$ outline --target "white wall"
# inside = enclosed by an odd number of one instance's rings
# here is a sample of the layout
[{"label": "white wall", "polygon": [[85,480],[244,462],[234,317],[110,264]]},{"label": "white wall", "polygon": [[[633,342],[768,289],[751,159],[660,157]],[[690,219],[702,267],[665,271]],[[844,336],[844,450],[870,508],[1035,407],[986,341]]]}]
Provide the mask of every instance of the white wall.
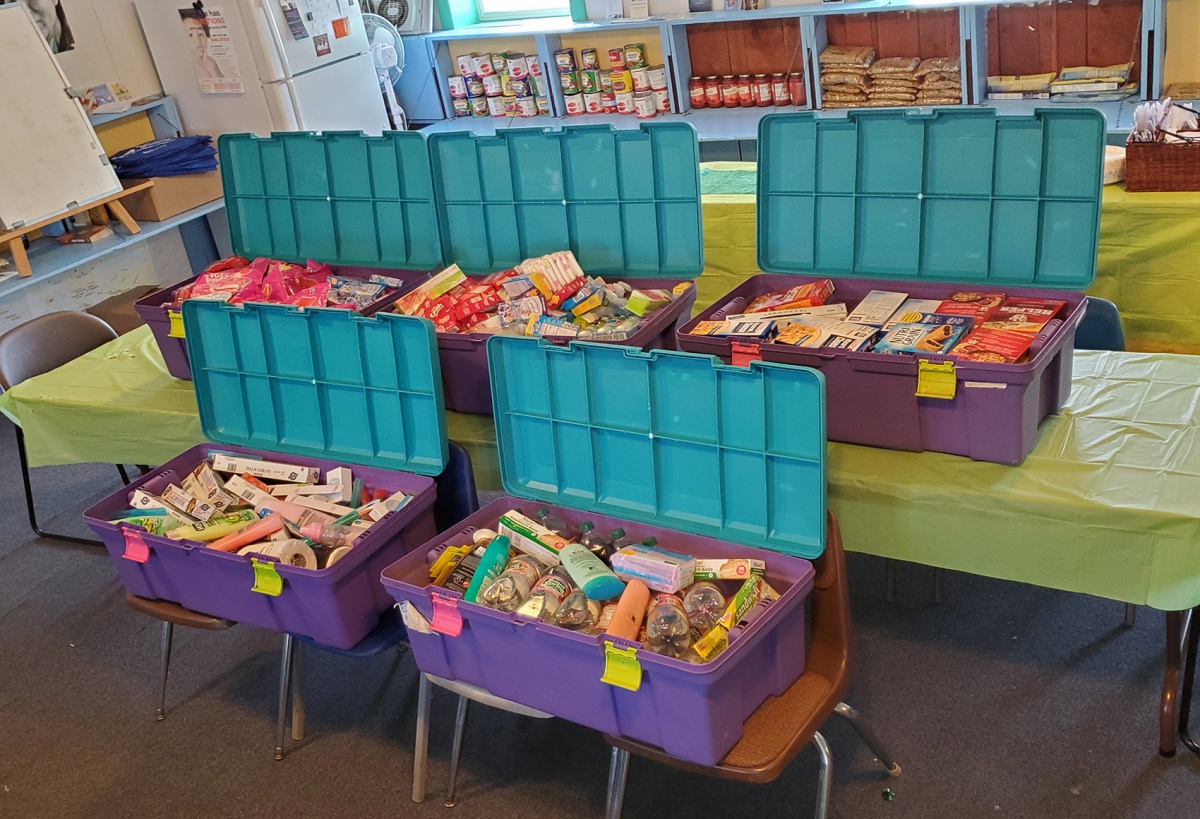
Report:
[{"label": "white wall", "polygon": [[57,55],[74,88],[82,89],[106,82],[120,81],[126,84],[135,99],[161,92],[161,87],[132,4],[131,0],[60,0],[75,39],[74,50]]}]

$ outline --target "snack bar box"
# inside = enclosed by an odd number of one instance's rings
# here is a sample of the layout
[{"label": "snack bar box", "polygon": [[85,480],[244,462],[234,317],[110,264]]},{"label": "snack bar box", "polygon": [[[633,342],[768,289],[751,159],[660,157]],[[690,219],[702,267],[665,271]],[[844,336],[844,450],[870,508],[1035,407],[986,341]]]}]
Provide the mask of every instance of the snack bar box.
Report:
[{"label": "snack bar box", "polygon": [[[276,631],[303,635],[335,648],[350,648],[369,633],[392,602],[378,580],[381,570],[436,535],[433,511],[436,489],[431,475],[439,475],[449,457],[433,328],[427,320],[386,314],[368,318],[343,309],[251,304],[239,306],[193,300],[182,305],[202,429],[210,443],[195,447],[87,510],[84,518],[104,543],[126,589],[137,596],[176,602],[187,608]],[[405,506],[385,516],[355,542],[349,554],[326,569],[311,570],[211,549],[200,543],[151,535],[133,527],[108,522],[116,511],[129,507],[129,495],[139,487],[155,494],[185,476],[213,451],[240,453],[274,461],[326,469],[346,465],[369,486],[414,495]]]},{"label": "snack bar box", "polygon": [[[364,308],[364,316],[383,310],[440,264],[440,250],[425,140],[417,132],[389,132],[374,138],[357,133],[327,132],[323,133],[277,133],[266,139],[247,135],[222,135],[218,140],[224,197],[234,253],[250,258],[263,257],[303,264],[309,259],[329,264],[338,275],[364,279],[375,273],[402,280],[404,288]],[[178,378],[191,380],[183,322],[178,310],[168,308],[177,289],[194,281],[194,277],[139,299],[134,308],[151,329],[170,373]]]},{"label": "snack bar box", "polygon": [[[805,667],[805,602],[815,576],[809,560],[823,552],[826,522],[823,376],[809,369],[754,361],[749,368],[726,366],[711,357],[669,351],[644,351],[583,342],[563,346],[532,339],[497,337],[488,343],[502,481],[507,494],[386,569],[382,582],[403,607],[415,662],[423,672],[478,685],[499,696],[602,731],[651,743],[678,757],[707,765],[716,763],[739,741],[744,721],[769,696],[783,694]],[[757,558],[766,561],[766,580],[782,596],[711,662],[699,666],[643,650],[639,643],[603,635],[586,635],[463,601],[457,593],[428,585],[428,555],[439,546],[468,543],[473,529],[495,526],[500,514],[516,507],[531,513],[545,504],[573,525],[589,519],[603,532],[621,525],[636,543],[653,535],[662,549],[707,558]]]},{"label": "snack bar box", "polygon": [[[454,131],[428,137],[444,263],[457,263],[468,275],[484,275],[514,267],[523,260],[570,248],[585,274],[642,288],[683,290],[672,302],[649,316],[630,337],[617,343],[641,349],[674,348],[676,329],[689,318],[697,293],[692,281],[703,269],[698,143],[694,127],[686,123],[642,123],[638,129],[616,129],[609,125],[565,127],[560,130],[529,128],[504,129],[489,137]],[[492,412],[486,345],[490,334],[438,334],[448,410],[486,415]]]},{"label": "snack bar box", "polygon": [[[841,119],[802,113],[765,116],[760,122],[757,203],[758,265],[770,274],[751,277],[680,330],[679,348],[738,361],[756,358],[817,368],[826,376],[829,440],[906,450],[942,452],[1016,465],[1034,448],[1039,421],[1060,410],[1070,391],[1073,337],[1087,306],[1081,290],[1091,283],[1096,268],[1105,126],[1102,114],[1090,109],[1038,110],[1029,116],[998,116],[992,108],[853,112]],[[801,347],[771,342],[733,345],[730,340],[689,334],[698,322],[740,313],[754,297],[829,277],[837,285],[832,300],[853,306],[872,289],[905,292],[912,298],[944,299],[956,292],[994,293],[1066,301],[1059,326],[1034,343],[1038,350],[1029,361],[1015,364],[966,361],[940,355],[901,355]]]}]

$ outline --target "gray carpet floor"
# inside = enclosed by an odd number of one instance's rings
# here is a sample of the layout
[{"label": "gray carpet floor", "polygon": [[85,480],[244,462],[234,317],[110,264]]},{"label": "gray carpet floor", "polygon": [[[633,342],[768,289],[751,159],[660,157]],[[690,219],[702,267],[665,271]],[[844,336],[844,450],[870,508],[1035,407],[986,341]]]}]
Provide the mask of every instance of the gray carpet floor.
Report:
[{"label": "gray carpet floor", "polygon": [[[11,465],[0,491],[0,698],[0,817],[512,817],[558,819],[602,816],[609,753],[598,734],[557,720],[534,721],[476,706],[470,715],[456,808],[442,806],[455,701],[436,688],[428,800],[420,806],[409,800],[417,675],[410,657],[390,654],[362,662],[311,650],[306,661],[307,735],[281,763],[272,760],[280,637],[243,625],[219,634],[177,629],[166,721],[153,720],[160,625],[124,606],[122,590],[103,552],[33,539],[25,521],[11,428],[0,426],[0,458]],[[849,563],[857,641],[857,670],[850,702],[866,714],[904,767],[903,776],[890,780],[847,725],[835,720],[825,727],[834,757],[834,817],[941,817],[1194,817],[1200,815],[1200,760],[1187,753],[1165,760],[1156,751],[1156,716],[1163,650],[1163,615],[1142,608],[1135,627],[1126,630],[1118,603],[953,573],[947,576],[944,604],[932,603],[932,569],[902,564],[895,604],[883,602],[883,561],[851,554]],[[810,748],[772,785],[748,786],[677,773],[635,758],[631,766],[625,817],[810,817],[818,762]],[[119,488],[115,468],[95,465],[34,470],[37,490],[54,528],[82,532],[79,514],[88,501]]]}]

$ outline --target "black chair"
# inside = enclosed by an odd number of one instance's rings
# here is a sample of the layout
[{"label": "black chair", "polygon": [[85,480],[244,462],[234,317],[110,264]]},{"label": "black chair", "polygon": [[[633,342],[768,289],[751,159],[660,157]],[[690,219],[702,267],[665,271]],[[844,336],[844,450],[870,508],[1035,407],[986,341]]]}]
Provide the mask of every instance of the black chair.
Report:
[{"label": "black chair", "polygon": [[1086,313],[1076,331],[1074,348],[1085,350],[1124,351],[1126,348],[1125,339],[1117,307],[1110,301],[1096,297],[1088,296]]},{"label": "black chair", "polygon": [[[343,656],[364,659],[377,656],[395,647],[398,651],[397,660],[407,648],[407,632],[394,606],[381,617],[379,625],[356,645],[346,650],[323,645],[305,636],[284,634],[282,647],[277,735],[274,759],[283,760],[287,728],[289,699],[291,707],[291,734],[294,741],[301,741],[304,735],[304,707],[302,691],[303,656],[309,646]],[[436,478],[437,496],[434,506],[435,524],[439,532],[446,531],[479,509],[479,505],[470,454],[460,445],[450,440],[447,467]]]},{"label": "black chair", "polygon": [[[116,332],[104,321],[86,313],[65,311],[47,314],[31,320],[0,336],[0,391],[6,391],[28,379],[51,371],[118,337]],[[32,529],[40,537],[90,545],[101,545],[95,539],[45,532],[38,523],[24,437],[20,425],[15,425],[16,439],[29,520]],[[124,483],[129,484],[129,478],[123,465],[118,464],[117,468]]]}]

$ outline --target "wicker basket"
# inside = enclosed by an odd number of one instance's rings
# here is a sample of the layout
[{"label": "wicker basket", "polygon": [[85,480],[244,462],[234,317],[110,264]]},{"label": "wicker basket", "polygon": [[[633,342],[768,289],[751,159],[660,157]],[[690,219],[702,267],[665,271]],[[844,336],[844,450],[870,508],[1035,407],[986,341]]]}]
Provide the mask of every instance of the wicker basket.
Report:
[{"label": "wicker basket", "polygon": [[1126,148],[1125,190],[1135,192],[1172,191],[1200,191],[1200,142],[1183,143],[1128,142]]}]

